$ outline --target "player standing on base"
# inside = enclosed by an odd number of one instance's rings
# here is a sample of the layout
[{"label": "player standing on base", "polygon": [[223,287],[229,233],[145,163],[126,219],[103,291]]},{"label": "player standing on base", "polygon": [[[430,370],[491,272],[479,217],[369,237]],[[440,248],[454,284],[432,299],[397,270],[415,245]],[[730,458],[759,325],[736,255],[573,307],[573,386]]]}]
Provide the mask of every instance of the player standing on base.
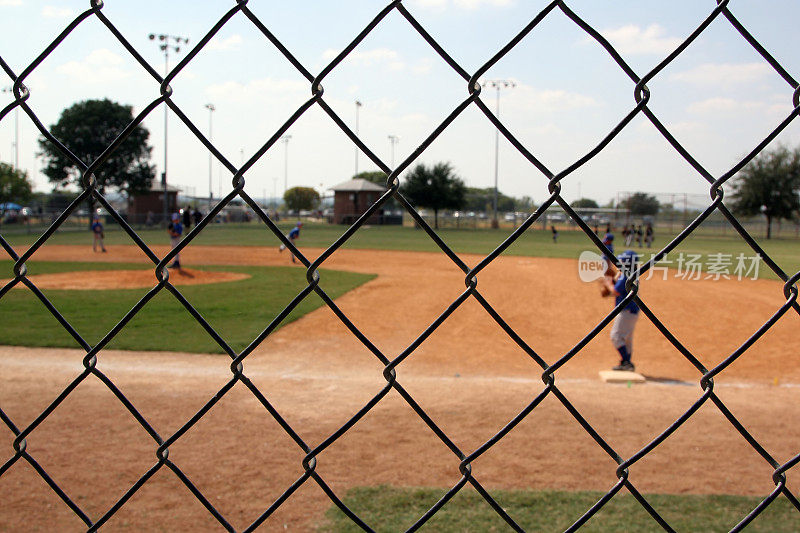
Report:
[{"label": "player standing on base", "polygon": [[[631,301],[626,307],[621,310],[614,320],[610,335],[612,343],[621,356],[621,362],[612,370],[634,371],[635,367],[632,361],[632,344],[634,331],[639,315],[640,308],[635,301]],[[622,268],[615,281],[611,282],[608,276],[603,278],[604,287],[601,292],[602,296],[615,296],[615,306],[620,304],[627,292],[625,287],[628,280],[635,275],[639,256],[633,250],[625,250],[618,258]]]},{"label": "player standing on base", "polygon": [[[300,232],[302,226],[302,222],[297,222],[296,226],[291,230],[287,236],[287,237],[294,245],[294,241],[299,238]],[[282,251],[287,248],[285,244],[281,244],[279,248],[279,252],[283,252]],[[295,263],[296,261],[294,254],[292,254],[292,262]]]},{"label": "player standing on base", "polygon": [[[180,221],[180,217],[178,213],[173,213],[171,218],[172,222],[168,225],[168,233],[170,237],[171,247],[174,250],[180,242],[183,231],[183,227]],[[174,258],[173,263],[169,265],[169,268],[181,269],[179,253]]]}]

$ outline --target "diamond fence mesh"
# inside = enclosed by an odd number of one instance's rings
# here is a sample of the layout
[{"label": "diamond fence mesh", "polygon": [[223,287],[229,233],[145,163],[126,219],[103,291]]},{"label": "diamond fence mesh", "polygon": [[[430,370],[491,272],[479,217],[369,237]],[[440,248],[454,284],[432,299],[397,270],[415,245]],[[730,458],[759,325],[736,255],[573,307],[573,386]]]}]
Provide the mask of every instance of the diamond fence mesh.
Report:
[{"label": "diamond fence mesh", "polygon": [[[0,407],[0,419],[13,435],[13,454],[0,467],[0,478],[22,460],[28,463],[68,508],[92,531],[106,524],[159,470],[169,469],[225,530],[235,530],[229,521],[169,456],[170,448],[239,382],[244,385],[305,455],[302,461],[303,473],[245,529],[249,531],[261,526],[302,485],[315,482],[342,512],[365,531],[372,528],[344,503],[317,469],[317,458],[369,413],[394,389],[453,455],[462,478],[408,529],[418,530],[465,486],[470,484],[512,530],[523,530],[473,474],[473,463],[505,437],[546,399],[555,397],[604,452],[618,464],[616,484],[567,529],[577,530],[623,489],[628,490],[658,526],[669,531],[673,528],[629,479],[629,469],[655,449],[705,405],[712,404],[773,471],[774,490],[733,528],[737,531],[746,527],[779,497],[785,497],[800,513],[800,501],[787,487],[787,473],[800,462],[800,453],[782,464],[765,449],[715,393],[714,379],[739,358],[786,313],[800,312],[797,301],[799,273],[786,273],[777,265],[735,217],[724,202],[723,186],[787,127],[800,114],[800,85],[737,19],[727,0],[718,0],[702,23],[671,53],[649,72],[639,75],[613,46],[564,1],[551,2],[475,73],[466,71],[431,35],[400,0],[387,4],[338,56],[316,74],[307,69],[242,0],[237,2],[165,77],[160,76],[104,13],[102,1],[92,0],[90,8],[78,16],[21,72],[15,72],[0,56],[0,64],[13,85],[14,101],[0,111],[0,121],[16,109],[23,111],[45,138],[59,147],[83,172],[81,194],[21,256],[1,234],[0,243],[14,263],[14,278],[0,289],[0,299],[18,284],[27,287],[85,351],[84,369],[29,425],[21,427]],[[709,187],[709,203],[691,223],[638,270],[640,275],[688,238],[710,215],[722,216],[783,282],[784,304],[736,350],[714,368],[706,368],[638,296],[639,281],[633,276],[623,301],[554,364],[547,364],[492,306],[478,288],[478,275],[555,204],[568,213],[601,253],[617,261],[594,232],[561,196],[561,181],[599,153],[639,115],[645,117]],[[546,166],[504,126],[481,99],[481,77],[548,17],[559,11],[603,48],[634,85],[634,106],[593,149],[557,173]],[[399,191],[400,176],[462,112],[471,107],[476,107],[548,182],[550,196],[493,251],[472,269],[450,248]],[[741,160],[719,177],[712,175],[684,148],[648,106],[651,95],[648,85],[717,19],[724,19],[785,81],[794,109]],[[434,243],[464,274],[465,288],[458,298],[395,358],[381,352],[321,288],[319,268],[356,233],[379,208],[393,197],[410,215]],[[556,376],[560,368],[572,359],[632,301],[695,369],[703,392],[692,406],[635,454],[625,458],[606,441],[558,387]],[[396,372],[424,341],[468,299],[475,300],[542,372],[543,389],[532,401],[491,438],[472,451],[460,449],[402,385]],[[323,80],[392,12],[397,12],[466,83],[466,96],[408,157],[393,169],[372,151],[324,100]],[[255,200],[244,191],[246,172],[269,151],[301,116],[317,105],[375,165],[388,174],[387,191],[321,255],[312,261],[288,240]],[[306,442],[245,374],[244,362],[295,307],[315,292],[350,332],[384,365],[385,387],[341,426],[320,443]],[[247,203],[269,230],[307,267],[307,285],[243,351],[235,352],[170,281],[167,265],[237,196]],[[233,17],[245,17],[308,81],[311,95],[250,159],[239,167],[230,162],[173,101],[171,82]],[[147,116],[165,104],[233,176],[232,188],[174,250],[163,257],[156,255],[99,191],[93,174]],[[91,20],[100,21],[160,87],[161,96],[146,106],[108,148],[88,165],[73,155],[42,123],[31,106],[25,82],[74,30]],[[162,290],[171,293],[230,358],[230,380],[172,435],[161,435],[111,379],[96,367],[106,345]],[[86,341],[28,276],[25,263],[40,249],[82,202],[91,197],[104,207],[153,264],[157,282],[95,346]],[[27,449],[27,440],[82,382],[92,379],[101,381],[153,441],[157,462],[100,516],[90,516]]]}]

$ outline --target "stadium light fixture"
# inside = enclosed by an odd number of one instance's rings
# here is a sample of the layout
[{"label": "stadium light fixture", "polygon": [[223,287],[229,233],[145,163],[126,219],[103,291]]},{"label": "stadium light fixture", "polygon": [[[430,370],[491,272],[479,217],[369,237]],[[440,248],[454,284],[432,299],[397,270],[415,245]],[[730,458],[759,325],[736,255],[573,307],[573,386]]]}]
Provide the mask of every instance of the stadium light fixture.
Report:
[{"label": "stadium light fixture", "polygon": [[[163,204],[163,220],[165,225],[169,220],[169,201],[167,184],[168,140],[168,114],[169,106],[165,104],[164,109],[164,164],[162,174]],[[185,37],[150,33],[148,37],[151,41],[157,39],[164,44],[159,44],[159,49],[164,52],[165,64],[165,79],[169,72],[168,65],[168,59],[170,50],[174,51],[176,54],[180,52],[180,43],[188,44],[189,39]],[[170,44],[171,39],[176,44]]]},{"label": "stadium light fixture", "polygon": [[[499,159],[499,129],[495,128],[495,155],[494,178],[493,218],[492,221],[492,227],[497,228],[499,224],[498,221],[498,181]],[[515,88],[516,84],[513,80],[507,80],[499,79],[497,80],[487,80],[482,83],[483,87],[490,87],[496,89],[496,112],[495,116],[500,119],[500,93],[501,89]]]}]

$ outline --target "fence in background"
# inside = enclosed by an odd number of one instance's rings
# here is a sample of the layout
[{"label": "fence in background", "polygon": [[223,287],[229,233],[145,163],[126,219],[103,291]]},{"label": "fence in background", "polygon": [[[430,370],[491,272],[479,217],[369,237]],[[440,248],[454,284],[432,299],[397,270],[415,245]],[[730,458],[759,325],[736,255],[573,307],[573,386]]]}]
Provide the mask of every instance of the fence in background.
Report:
[{"label": "fence in background", "polygon": [[[471,485],[512,530],[522,529],[480,482],[480,470],[472,464],[505,437],[548,397],[560,402],[603,451],[618,464],[616,484],[584,513],[568,530],[579,529],[622,489],[629,491],[652,518],[654,524],[671,531],[666,520],[629,478],[630,469],[655,449],[705,405],[716,408],[769,467],[775,490],[738,522],[735,531],[743,528],[781,496],[800,512],[800,501],[786,486],[787,474],[800,463],[800,453],[781,464],[736,418],[714,390],[714,380],[788,312],[800,312],[797,302],[799,273],[785,273],[760,246],[724,204],[723,185],[794,120],[800,112],[800,89],[796,80],[766,51],[737,19],[726,0],[710,1],[708,17],[671,53],[650,71],[640,76],[597,30],[588,24],[563,1],[552,1],[495,55],[475,72],[467,72],[435,39],[400,0],[394,0],[384,7],[338,56],[314,75],[270,32],[269,21],[259,20],[242,0],[238,1],[164,79],[156,72],[103,12],[103,2],[92,0],[91,8],[77,16],[51,44],[19,74],[0,58],[0,65],[13,86],[14,101],[0,111],[0,120],[6,120],[13,109],[21,109],[47,139],[69,152],[43,125],[27,102],[30,95],[24,83],[73,30],[86,23],[102,23],[161,88],[160,96],[148,105],[98,159],[87,165],[73,158],[84,170],[83,190],[78,199],[66,209],[25,253],[19,256],[0,233],[0,245],[15,262],[14,279],[0,289],[0,299],[15,285],[22,284],[35,294],[85,351],[84,370],[28,426],[21,427],[0,408],[0,420],[14,436],[12,451],[0,466],[0,479],[23,460],[31,465],[68,509],[77,515],[90,531],[99,528],[121,509],[159,470],[169,469],[223,528],[233,530],[226,518],[168,455],[169,449],[240,381],[276,420],[305,455],[301,463],[303,474],[246,529],[254,529],[263,523],[302,485],[314,482],[357,526],[370,531],[370,525],[349,509],[316,467],[318,459],[394,389],[450,452],[462,478],[409,528],[420,528],[466,485]],[[548,365],[500,316],[478,290],[478,275],[523,233],[540,222],[549,208],[556,206],[571,217],[602,254],[612,254],[560,194],[562,181],[600,152],[640,114],[649,121],[709,188],[709,199],[687,226],[638,271],[645,272],[713,217],[722,217],[784,283],[785,303],[739,348],[715,368],[705,368],[638,296],[638,279],[632,277],[622,302],[554,364]],[[632,108],[594,148],[561,172],[550,169],[503,125],[481,98],[480,78],[545,19],[560,12],[602,47],[635,87]],[[471,106],[484,115],[548,182],[549,198],[473,269],[464,264],[398,190],[398,176],[461,114]],[[721,176],[711,175],[675,138],[648,106],[651,95],[648,85],[716,20],[725,20],[787,83],[786,98],[791,100],[794,108],[750,153]],[[395,358],[381,352],[343,313],[320,286],[319,268],[390,199],[394,199],[464,274],[465,290],[421,335]],[[543,390],[500,431],[474,450],[461,450],[427,414],[397,379],[397,370],[415,351],[457,308],[470,298],[477,301],[542,372]],[[557,371],[576,355],[632,301],[636,301],[647,318],[695,369],[703,393],[685,413],[631,457],[622,456],[596,431],[558,386]],[[465,96],[407,159],[392,169],[367,146],[325,102],[321,82],[391,13],[403,18],[465,82]],[[386,193],[313,262],[296,249],[244,188],[246,172],[269,150],[279,149],[278,141],[304,113],[317,105],[375,165],[388,174]],[[246,375],[243,362],[293,308],[313,292],[320,296],[355,337],[383,364],[386,386],[323,442],[307,443],[274,409]],[[263,224],[307,266],[307,285],[251,346],[235,353],[169,281],[166,265],[187,245],[237,196],[250,206]],[[233,165],[201,132],[172,99],[171,82],[233,17],[245,18],[306,78],[312,95],[242,166]],[[92,174],[143,119],[165,104],[232,175],[234,186],[186,236],[179,247],[163,257],[158,257],[96,189]],[[167,290],[189,311],[232,360],[230,380],[172,435],[161,435],[97,366],[104,348],[157,293]],[[153,263],[158,282],[99,343],[93,346],[84,340],[26,275],[25,262],[58,230],[64,227],[89,196],[93,196]],[[98,515],[90,516],[73,494],[67,494],[27,447],[26,441],[83,380],[96,378],[110,390],[152,440],[156,462],[115,504]],[[75,466],[79,469],[84,458],[75,457]]]}]

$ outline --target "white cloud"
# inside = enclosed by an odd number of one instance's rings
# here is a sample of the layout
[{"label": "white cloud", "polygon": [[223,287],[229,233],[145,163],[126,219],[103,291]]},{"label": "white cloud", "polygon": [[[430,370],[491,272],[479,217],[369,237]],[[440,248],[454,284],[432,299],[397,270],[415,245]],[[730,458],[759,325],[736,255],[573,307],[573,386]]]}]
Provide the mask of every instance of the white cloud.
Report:
[{"label": "white cloud", "polygon": [[786,104],[774,103],[776,104],[770,104],[764,101],[756,101],[738,100],[731,98],[719,97],[716,97],[692,103],[687,106],[687,111],[694,114],[701,115],[739,115],[743,112],[767,114],[777,116],[785,116],[791,111],[791,107]]},{"label": "white cloud", "polygon": [[469,10],[474,10],[484,6],[485,5],[491,7],[504,7],[512,4],[512,0],[453,0],[453,5],[456,7]]},{"label": "white cloud", "polygon": [[19,6],[23,5],[23,4],[22,0],[0,0],[0,6]]},{"label": "white cloud", "polygon": [[689,70],[673,74],[670,79],[698,85],[712,85],[717,86],[721,84],[728,86],[732,84],[752,83],[766,77],[772,69],[765,63],[750,63],[734,64],[730,63],[714,64],[709,63],[700,65]]},{"label": "white cloud", "polygon": [[44,6],[42,10],[42,16],[46,18],[55,18],[57,19],[70,18],[73,16],[73,12],[71,9],[52,6]]},{"label": "white cloud", "polygon": [[235,51],[240,49],[240,45],[244,42],[240,34],[235,34],[227,38],[222,38],[216,37],[211,40],[206,48],[210,50],[214,50]]},{"label": "white cloud", "polygon": [[270,100],[282,100],[288,97],[295,98],[299,95],[310,97],[310,91],[308,83],[296,80],[264,78],[243,84],[235,81],[228,81],[210,86],[206,91],[209,97],[218,101],[246,102],[256,100],[262,101],[265,105]]},{"label": "white cloud", "polygon": [[432,69],[434,63],[431,58],[423,58],[411,66],[411,71],[415,74],[420,75],[429,73]]},{"label": "white cloud", "polygon": [[[518,83],[516,87],[503,95],[503,101],[508,103],[509,107],[537,112],[556,112],[597,106],[598,102],[591,96],[561,90],[539,89],[526,85]],[[485,100],[490,93],[485,92],[489,88],[485,88],[483,94]],[[493,105],[489,108],[494,109]]]},{"label": "white cloud", "polygon": [[608,29],[600,32],[622,55],[637,55],[660,54],[665,55],[671,52],[683,41],[679,38],[666,36],[666,30],[658,24],[652,24],[643,29],[636,25],[628,25],[615,29]]},{"label": "white cloud", "polygon": [[705,122],[695,121],[682,121],[666,125],[673,134],[680,133],[692,133],[701,132],[707,130]]},{"label": "white cloud", "polygon": [[471,10],[475,10],[485,6],[490,7],[504,7],[512,5],[515,0],[413,0],[411,3],[413,7],[432,10],[441,11],[451,6],[460,9]]},{"label": "white cloud", "polygon": [[[380,65],[384,65],[393,70],[401,70],[406,67],[400,55],[397,51],[386,48],[376,48],[376,49],[360,51],[355,50],[349,54],[345,60],[352,66],[361,67],[370,67]],[[323,52],[323,60],[330,61],[336,57],[340,52],[332,49],[328,49]]]},{"label": "white cloud", "polygon": [[131,74],[122,67],[124,62],[123,58],[107,49],[98,49],[93,51],[81,61],[71,61],[59,66],[56,70],[60,73],[81,81],[91,80],[94,83],[103,83],[117,82],[128,78]]}]

